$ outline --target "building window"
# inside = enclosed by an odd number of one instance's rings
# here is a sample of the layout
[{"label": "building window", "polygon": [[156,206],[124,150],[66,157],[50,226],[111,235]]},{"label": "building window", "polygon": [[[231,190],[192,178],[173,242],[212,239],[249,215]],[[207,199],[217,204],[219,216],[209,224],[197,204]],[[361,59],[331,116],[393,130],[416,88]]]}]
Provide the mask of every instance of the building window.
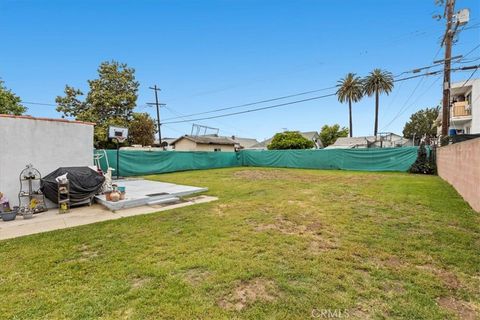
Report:
[{"label": "building window", "polygon": [[221,150],[221,148],[215,148],[214,151],[216,152],[220,152]]},{"label": "building window", "polygon": [[469,93],[466,97],[467,104],[470,106],[471,106],[472,98],[471,100],[472,96],[471,98],[471,93]]}]

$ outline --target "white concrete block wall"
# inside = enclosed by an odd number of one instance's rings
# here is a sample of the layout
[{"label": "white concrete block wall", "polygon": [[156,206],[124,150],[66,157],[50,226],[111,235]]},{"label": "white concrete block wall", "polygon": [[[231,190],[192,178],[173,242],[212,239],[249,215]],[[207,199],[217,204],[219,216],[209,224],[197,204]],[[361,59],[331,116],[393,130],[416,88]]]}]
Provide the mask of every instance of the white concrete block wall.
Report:
[{"label": "white concrete block wall", "polygon": [[94,125],[90,123],[77,122],[58,119],[32,118],[33,117],[0,115],[0,191],[7,195],[11,205],[18,205],[18,193],[20,189],[19,174],[29,162],[44,176],[48,174],[59,167],[80,166],[93,165],[93,133]]}]

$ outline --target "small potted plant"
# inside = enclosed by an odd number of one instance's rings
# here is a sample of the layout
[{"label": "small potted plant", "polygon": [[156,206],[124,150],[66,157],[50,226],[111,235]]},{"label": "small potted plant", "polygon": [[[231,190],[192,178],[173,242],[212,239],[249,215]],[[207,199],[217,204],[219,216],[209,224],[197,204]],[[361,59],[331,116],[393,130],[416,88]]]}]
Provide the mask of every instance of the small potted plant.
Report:
[{"label": "small potted plant", "polygon": [[15,220],[16,216],[18,212],[18,207],[13,207],[13,209],[11,210],[9,209],[5,210],[4,208],[0,209],[4,211],[1,213],[1,217],[3,221],[11,221]]}]

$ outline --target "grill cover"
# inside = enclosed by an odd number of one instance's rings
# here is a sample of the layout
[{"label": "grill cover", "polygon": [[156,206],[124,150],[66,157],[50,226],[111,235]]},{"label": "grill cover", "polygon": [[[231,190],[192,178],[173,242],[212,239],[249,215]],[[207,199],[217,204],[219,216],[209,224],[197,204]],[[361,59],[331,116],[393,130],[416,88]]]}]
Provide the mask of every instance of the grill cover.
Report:
[{"label": "grill cover", "polygon": [[105,179],[103,175],[100,174],[96,171],[88,167],[61,167],[41,179],[41,190],[48,199],[55,203],[58,203],[58,186],[56,178],[67,173],[67,179],[69,180],[70,190],[70,202],[72,205],[82,203],[94,197],[100,190]]}]

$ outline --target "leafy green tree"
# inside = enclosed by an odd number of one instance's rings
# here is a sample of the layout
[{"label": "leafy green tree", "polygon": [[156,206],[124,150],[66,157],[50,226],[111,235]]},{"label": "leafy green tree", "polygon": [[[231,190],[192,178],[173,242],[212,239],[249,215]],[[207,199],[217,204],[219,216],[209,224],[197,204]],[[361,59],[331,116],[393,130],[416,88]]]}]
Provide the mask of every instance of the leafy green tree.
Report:
[{"label": "leafy green tree", "polygon": [[418,111],[411,115],[410,119],[405,125],[403,131],[403,136],[410,139],[420,140],[422,137],[431,138],[436,137],[437,131],[435,124],[435,122],[439,114],[439,107],[432,108],[426,108]]},{"label": "leafy green tree", "polygon": [[88,80],[89,90],[84,101],[79,98],[85,94],[80,90],[66,85],[64,92],[65,96],[57,96],[56,100],[57,106],[57,111],[63,113],[63,117],[72,117],[78,120],[95,122],[95,145],[98,147],[104,147],[109,144],[107,140],[108,125],[127,126],[133,117],[133,109],[135,109],[139,84],[135,79],[135,70],[129,67],[125,64],[114,61],[101,62],[98,71],[98,78],[93,80]]},{"label": "leafy green tree", "polygon": [[345,127],[340,128],[339,124],[335,124],[331,126],[327,125],[324,125],[321,129],[319,136],[320,134],[320,139],[323,145],[323,147],[326,147],[330,145],[335,143],[336,140],[340,137],[347,137],[349,132],[349,129]]},{"label": "leafy green tree", "polygon": [[129,137],[130,143],[135,144],[139,144],[143,146],[151,146],[154,142],[154,136],[156,129],[155,121],[150,117],[148,113],[133,113],[133,118],[129,124]]},{"label": "leafy green tree", "polygon": [[64,90],[65,96],[57,96],[55,100],[57,104],[56,111],[63,113],[62,118],[67,117],[72,117],[77,120],[86,121],[93,121],[97,119],[92,112],[93,111],[86,102],[81,101],[78,97],[84,95],[82,91],[74,88],[70,86],[66,85]]},{"label": "leafy green tree", "polygon": [[0,80],[0,114],[20,115],[26,112],[27,108],[22,105],[20,97],[19,97],[9,89],[4,86],[4,81]]},{"label": "leafy green tree", "polygon": [[302,136],[299,132],[293,131],[285,131],[287,132],[277,133],[272,140],[272,142],[266,147],[270,150],[275,150],[296,149],[310,149],[314,147],[314,142]]},{"label": "leafy green tree", "polygon": [[375,114],[374,135],[377,136],[378,130],[378,123],[379,101],[379,95],[382,93],[389,94],[392,90],[394,86],[393,77],[392,73],[379,69],[374,69],[364,80],[364,93],[369,96],[375,95]]},{"label": "leafy green tree", "polygon": [[349,107],[349,130],[350,136],[351,138],[353,133],[352,116],[352,102],[356,102],[360,101],[363,96],[363,83],[360,77],[357,76],[353,73],[348,73],[344,78],[338,81],[339,85],[339,88],[336,93],[339,102],[343,103],[348,101]]}]

